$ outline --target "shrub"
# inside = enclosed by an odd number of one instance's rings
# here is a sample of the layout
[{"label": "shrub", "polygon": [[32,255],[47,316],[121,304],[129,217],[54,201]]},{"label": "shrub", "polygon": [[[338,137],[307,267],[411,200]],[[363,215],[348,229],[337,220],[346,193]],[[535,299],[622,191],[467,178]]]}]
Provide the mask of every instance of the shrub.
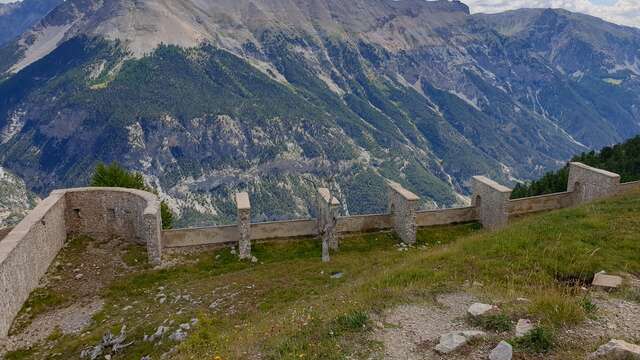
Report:
[{"label": "shrub", "polygon": [[[156,193],[154,190],[144,184],[144,179],[142,174],[128,171],[117,163],[114,163],[107,165],[101,163],[97,165],[90,183],[92,187],[117,187],[141,190]],[[169,207],[163,200],[161,203],[161,209],[162,229],[171,229],[173,225],[173,215]]]},{"label": "shrub", "polygon": [[336,330],[341,331],[356,331],[365,328],[369,320],[368,314],[364,312],[360,311],[353,311],[349,313],[341,316],[336,319]]},{"label": "shrub", "polygon": [[490,315],[486,315],[474,317],[470,317],[470,323],[475,326],[479,327],[487,331],[502,332],[510,331],[512,329],[513,325],[509,317],[503,314],[494,314]]},{"label": "shrub", "polygon": [[524,336],[516,339],[515,342],[516,347],[522,350],[535,353],[543,353],[547,352],[552,348],[553,344],[553,336],[552,331],[544,327],[539,326],[534,329]]}]

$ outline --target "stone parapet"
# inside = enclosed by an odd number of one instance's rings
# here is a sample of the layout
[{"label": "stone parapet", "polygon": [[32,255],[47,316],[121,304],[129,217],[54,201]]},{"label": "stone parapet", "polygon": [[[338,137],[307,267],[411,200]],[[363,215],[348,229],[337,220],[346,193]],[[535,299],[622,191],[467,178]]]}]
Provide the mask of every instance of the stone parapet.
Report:
[{"label": "stone parapet", "polygon": [[475,176],[472,178],[473,196],[473,205],[476,207],[480,221],[485,228],[492,230],[498,229],[507,225],[508,219],[508,203],[512,190],[483,176]]},{"label": "stone parapet", "polygon": [[237,215],[239,238],[239,255],[240,259],[246,259],[251,258],[251,208],[248,193],[244,192],[236,194]]},{"label": "stone parapet", "polygon": [[329,261],[329,249],[338,250],[339,246],[338,239],[336,232],[337,222],[340,206],[340,201],[331,194],[329,189],[325,188],[319,188],[317,196],[318,200],[318,233],[322,235],[322,243],[323,249],[322,253],[323,261]]},{"label": "stone parapet", "polygon": [[568,191],[574,193],[574,204],[579,204],[607,197],[614,195],[618,192],[618,188],[620,184],[620,175],[607,171],[591,167],[578,162],[571,162],[569,168]]},{"label": "stone parapet", "polygon": [[417,228],[416,221],[416,212],[420,198],[413,193],[407,190],[397,183],[392,181],[387,181],[389,210],[393,221],[394,229],[404,244],[414,244],[416,241],[416,232]]}]

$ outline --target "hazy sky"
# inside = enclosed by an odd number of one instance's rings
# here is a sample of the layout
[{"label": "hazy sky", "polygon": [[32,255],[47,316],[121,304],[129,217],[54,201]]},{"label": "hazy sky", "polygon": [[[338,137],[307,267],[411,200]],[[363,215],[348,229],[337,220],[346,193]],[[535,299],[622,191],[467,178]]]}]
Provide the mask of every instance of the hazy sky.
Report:
[{"label": "hazy sky", "polygon": [[[612,22],[625,25],[640,27],[640,0],[461,0],[470,6],[473,12],[500,12],[506,10],[525,7],[562,8],[572,11],[580,12],[600,17]],[[0,3],[12,2],[15,0],[0,0]]]}]

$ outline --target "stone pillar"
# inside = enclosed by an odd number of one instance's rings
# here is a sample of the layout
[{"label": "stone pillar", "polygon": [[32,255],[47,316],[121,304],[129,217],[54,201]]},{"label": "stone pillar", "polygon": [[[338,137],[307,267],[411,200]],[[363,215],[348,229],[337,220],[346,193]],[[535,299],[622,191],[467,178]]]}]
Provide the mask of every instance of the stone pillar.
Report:
[{"label": "stone pillar", "polygon": [[391,214],[395,231],[403,242],[410,245],[416,243],[416,210],[418,205],[419,197],[413,193],[407,190],[397,183],[392,181],[387,181],[389,210]]},{"label": "stone pillar", "polygon": [[507,225],[508,221],[508,211],[507,207],[511,194],[512,190],[489,179],[483,176],[474,176],[472,179],[473,193],[473,204],[476,208],[481,222],[484,227],[490,230],[497,230]]},{"label": "stone pillar", "polygon": [[567,187],[569,192],[574,192],[574,204],[579,204],[615,195],[620,184],[620,175],[607,171],[591,167],[578,162],[571,162]]},{"label": "stone pillar", "polygon": [[318,232],[321,234],[323,243],[323,261],[329,261],[329,249],[334,250],[338,250],[339,246],[338,238],[336,234],[337,217],[338,217],[340,207],[340,203],[337,198],[333,197],[328,188],[319,188],[317,196],[318,216],[317,215],[318,225]]},{"label": "stone pillar", "polygon": [[240,259],[247,259],[251,258],[251,218],[250,214],[251,210],[249,197],[246,192],[236,193],[237,216],[239,236],[239,242],[238,251]]},{"label": "stone pillar", "polygon": [[157,266],[162,264],[162,255],[163,251],[162,238],[162,221],[160,211],[153,213],[144,213],[144,226],[147,233],[146,236],[147,241],[146,243],[148,255],[148,259],[151,264]]}]

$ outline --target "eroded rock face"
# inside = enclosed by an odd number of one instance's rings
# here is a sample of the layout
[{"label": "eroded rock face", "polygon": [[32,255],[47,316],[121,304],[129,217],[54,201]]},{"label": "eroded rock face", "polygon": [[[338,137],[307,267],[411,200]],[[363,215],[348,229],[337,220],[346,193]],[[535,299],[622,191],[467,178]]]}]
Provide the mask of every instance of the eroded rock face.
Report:
[{"label": "eroded rock face", "polygon": [[483,337],[487,334],[485,332],[472,330],[468,330],[466,331],[462,331],[452,332],[445,334],[440,337],[440,342],[435,348],[436,351],[441,354],[447,354],[452,352],[458,349],[465,344],[471,340]]},{"label": "eroded rock face", "polygon": [[640,346],[626,342],[622,340],[613,339],[607,343],[603,345],[595,352],[590,355],[587,359],[598,359],[621,360],[635,360],[640,359]]}]

